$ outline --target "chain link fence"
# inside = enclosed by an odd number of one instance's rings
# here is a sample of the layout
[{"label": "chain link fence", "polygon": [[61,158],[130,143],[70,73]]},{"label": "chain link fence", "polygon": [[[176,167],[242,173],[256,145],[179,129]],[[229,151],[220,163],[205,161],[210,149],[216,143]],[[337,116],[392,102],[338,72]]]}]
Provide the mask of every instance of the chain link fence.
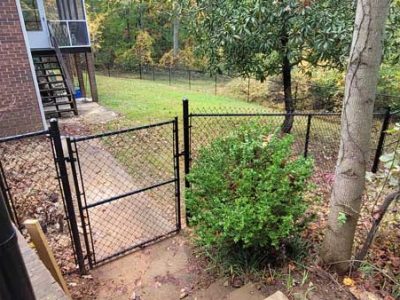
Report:
[{"label": "chain link fence", "polygon": [[[67,273],[76,270],[76,265],[89,257],[92,265],[102,262],[176,231],[180,229],[179,155],[184,155],[186,175],[189,171],[190,160],[195,162],[199,149],[208,145],[218,138],[226,136],[239,127],[250,122],[258,122],[272,128],[279,128],[285,117],[285,113],[270,113],[260,109],[226,109],[189,111],[188,101],[184,101],[183,136],[184,151],[179,153],[178,119],[172,121],[85,137],[66,139],[66,150],[59,135],[54,135],[54,129],[35,133],[0,139],[0,187],[7,197],[10,211],[15,222],[22,228],[24,220],[31,218],[39,220],[49,240],[50,245],[63,272]],[[293,154],[313,157],[317,171],[334,174],[340,139],[340,113],[293,113],[294,121],[292,131],[295,141],[293,147]],[[380,154],[396,149],[398,142],[396,138],[385,131],[399,121],[398,114],[376,113],[374,117],[371,139],[369,168],[377,164]],[[75,253],[77,240],[84,246],[83,253]],[[79,222],[73,226],[70,220],[72,215]]]},{"label": "chain link fence", "polygon": [[[330,113],[298,112],[293,114],[293,125],[291,133],[294,137],[293,154],[311,157],[315,160],[315,167],[326,172],[334,173],[339,147],[340,139],[341,117],[340,113]],[[252,122],[256,122],[269,127],[273,130],[279,128],[283,123],[285,117],[285,113],[272,113],[261,110],[242,109],[238,110],[226,109],[211,110],[207,109],[192,111],[188,114],[189,139],[191,160],[195,160],[199,150],[208,145],[214,140],[225,136],[247,123]],[[385,151],[384,147],[389,148],[394,142],[391,136],[385,134],[385,130],[394,124],[397,115],[392,115],[384,113],[375,113],[371,134],[370,151],[370,158],[367,169],[372,170],[379,162],[378,158]]]},{"label": "chain link fence", "polygon": [[[213,74],[207,71],[189,68],[173,67],[167,67],[155,65],[139,65],[126,71],[117,69],[102,69],[100,72],[104,75],[110,77],[140,79],[170,85],[176,87],[209,94],[228,96],[238,98],[250,102],[266,102],[270,105],[275,105],[283,102],[284,98],[282,85],[282,81],[276,77],[270,77],[262,82],[252,77],[243,77],[236,74],[225,73]],[[292,84],[293,101],[297,110],[323,111],[336,112],[340,111],[345,88],[340,89],[336,85],[328,84],[319,84],[304,82],[293,77]],[[375,102],[378,110],[382,110],[386,107],[396,105],[396,107],[400,105],[400,96],[378,93]]]},{"label": "chain link fence", "polygon": [[65,203],[62,190],[59,181],[59,174],[54,158],[53,143],[48,131],[41,131],[36,133],[1,139],[0,144],[0,184],[1,190],[5,193],[11,216],[15,223],[22,231],[24,235],[28,237],[23,224],[26,219],[38,219],[52,250],[63,272],[68,273],[76,270],[76,264],[68,224],[64,207]]}]

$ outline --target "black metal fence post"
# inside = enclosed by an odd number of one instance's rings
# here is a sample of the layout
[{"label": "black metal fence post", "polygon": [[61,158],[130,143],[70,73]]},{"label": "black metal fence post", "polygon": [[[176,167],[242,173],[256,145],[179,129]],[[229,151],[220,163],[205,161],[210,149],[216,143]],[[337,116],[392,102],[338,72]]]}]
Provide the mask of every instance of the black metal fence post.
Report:
[{"label": "black metal fence post", "polygon": [[88,273],[85,267],[84,258],[81,245],[78,227],[76,219],[71,191],[69,183],[65,157],[64,154],[61,138],[57,120],[52,118],[50,121],[50,134],[53,141],[55,153],[55,157],[59,172],[67,210],[68,218],[70,224],[74,247],[80,272],[82,274]]},{"label": "black metal fence post", "polygon": [[190,187],[190,184],[186,177],[189,174],[190,170],[190,162],[191,158],[190,147],[190,135],[189,114],[189,101],[186,97],[183,100],[183,131],[184,153],[184,161],[185,183],[185,187],[188,188]]},{"label": "black metal fence post", "polygon": [[155,80],[155,68],[153,64],[152,69],[152,78],[154,82]]},{"label": "black metal fence post", "polygon": [[181,199],[180,190],[180,175],[179,156],[180,158],[179,151],[179,132],[178,119],[179,118],[175,117],[173,125],[174,139],[175,143],[174,148],[174,157],[175,163],[174,161],[175,177],[175,188],[176,206],[177,214],[176,219],[177,217],[177,223],[176,225],[178,230],[181,230],[181,208],[180,197]]},{"label": "black metal fence post", "polygon": [[142,64],[139,64],[139,79],[142,80]]},{"label": "black metal fence post", "polygon": [[169,67],[169,85],[171,85],[171,67]]},{"label": "black metal fence post", "polygon": [[[190,124],[189,105],[189,101],[187,98],[183,98],[183,132],[184,150],[183,155],[184,153],[184,164],[185,182],[185,186],[186,188],[190,188],[190,183],[187,178],[187,176],[190,172],[191,151],[190,146]],[[186,207],[186,224],[189,225],[189,220],[191,216],[190,212]]]},{"label": "black metal fence post", "polygon": [[383,151],[384,143],[386,135],[386,132],[389,126],[391,117],[390,108],[387,108],[382,125],[379,138],[377,147],[373,163],[371,170],[372,173],[376,173],[378,169],[380,160],[380,156],[382,155]]},{"label": "black metal fence post", "polygon": [[4,193],[0,190],[0,268],[0,299],[6,300],[19,299],[34,300],[35,298],[29,276],[18,244],[17,235],[14,227],[11,222],[6,206]]},{"label": "black metal fence post", "polygon": [[310,135],[311,124],[312,118],[312,114],[309,114],[307,118],[307,127],[305,140],[304,157],[307,158],[308,156],[309,141]]}]

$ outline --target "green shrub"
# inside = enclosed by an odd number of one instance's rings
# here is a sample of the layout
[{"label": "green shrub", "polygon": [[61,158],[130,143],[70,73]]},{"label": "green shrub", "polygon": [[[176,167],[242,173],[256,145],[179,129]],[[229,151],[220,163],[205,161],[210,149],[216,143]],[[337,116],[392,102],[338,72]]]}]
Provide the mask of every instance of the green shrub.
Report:
[{"label": "green shrub", "polygon": [[310,176],[312,171],[312,160],[293,157],[291,153],[293,142],[293,137],[289,135],[283,136],[257,124],[253,123],[245,126],[234,132],[227,137],[216,140],[208,147],[201,150],[188,178],[192,187],[186,191],[186,205],[191,214],[190,223],[195,229],[198,243],[208,251],[212,250],[218,253],[228,253],[249,249],[254,252],[261,248],[264,253],[277,250],[291,238],[298,235],[305,220],[304,216],[307,206],[302,194],[307,188],[307,180]]}]

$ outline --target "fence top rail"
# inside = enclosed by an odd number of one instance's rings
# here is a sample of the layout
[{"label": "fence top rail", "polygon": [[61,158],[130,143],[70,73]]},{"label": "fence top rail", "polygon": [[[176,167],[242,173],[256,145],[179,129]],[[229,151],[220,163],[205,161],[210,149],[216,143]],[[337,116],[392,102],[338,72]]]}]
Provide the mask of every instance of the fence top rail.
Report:
[{"label": "fence top rail", "polygon": [[19,140],[26,138],[35,137],[37,136],[49,134],[49,130],[43,130],[41,131],[37,131],[23,134],[6,137],[0,138],[0,143],[2,143]]},{"label": "fence top rail", "polygon": [[68,137],[74,142],[78,142],[83,141],[110,136],[136,131],[142,130],[150,128],[162,126],[170,124],[174,124],[175,120],[174,118],[173,120],[165,121],[157,123],[129,128],[115,131],[111,131],[103,133],[79,137]]},{"label": "fence top rail", "polygon": [[310,113],[296,112],[294,113],[192,113],[188,116],[195,117],[241,117],[266,116],[268,117],[281,116],[283,117],[288,115],[297,116],[338,116],[341,114],[339,113]]},{"label": "fence top rail", "polygon": [[[290,115],[295,116],[341,116],[341,113],[323,112],[304,112],[284,113],[286,112],[278,113],[260,113],[254,112],[256,113],[191,113],[190,112],[189,117],[254,117],[261,116],[259,117],[265,116],[269,117],[280,116],[282,117]],[[374,113],[374,116],[384,116],[385,114],[386,113],[376,112],[378,113]]]}]

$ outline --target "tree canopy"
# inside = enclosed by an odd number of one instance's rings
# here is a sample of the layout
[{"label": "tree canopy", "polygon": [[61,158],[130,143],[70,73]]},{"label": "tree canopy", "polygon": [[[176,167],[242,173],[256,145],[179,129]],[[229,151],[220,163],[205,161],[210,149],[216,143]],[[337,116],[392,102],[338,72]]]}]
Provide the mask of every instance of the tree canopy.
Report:
[{"label": "tree canopy", "polygon": [[332,0],[312,1],[286,0],[280,1],[274,0],[222,1],[211,1],[199,0],[196,7],[188,7],[193,16],[192,31],[195,35],[198,47],[202,54],[210,57],[210,66],[218,71],[222,69],[245,75],[254,75],[263,80],[269,75],[281,74],[282,70],[282,63],[284,56],[288,59],[291,67],[296,66],[306,66],[305,62],[314,65],[320,65],[343,68],[345,64],[350,45],[354,10],[354,2],[349,0],[344,1]]},{"label": "tree canopy", "polygon": [[[234,0],[222,1],[213,1],[199,0],[196,5],[186,3],[189,12],[193,21],[191,28],[196,40],[200,54],[209,57],[211,70],[215,72],[223,71],[248,76],[252,75],[261,80],[265,80],[268,75],[282,74],[285,108],[288,113],[292,113],[295,109],[292,96],[292,85],[291,72],[293,67],[322,66],[341,68],[345,65],[350,44],[354,11],[354,2],[349,0],[342,1],[334,0],[309,1],[305,0],[254,0],[240,1]],[[292,116],[287,116],[283,125],[283,132],[290,132],[293,121]]]}]

